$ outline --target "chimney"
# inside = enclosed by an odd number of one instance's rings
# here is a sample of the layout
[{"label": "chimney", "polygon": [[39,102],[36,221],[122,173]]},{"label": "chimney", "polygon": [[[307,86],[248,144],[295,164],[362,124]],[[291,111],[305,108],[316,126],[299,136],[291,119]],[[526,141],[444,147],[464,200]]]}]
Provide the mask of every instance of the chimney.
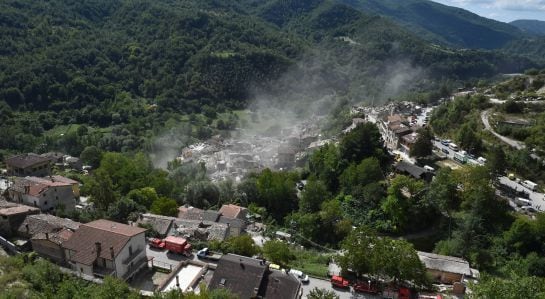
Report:
[{"label": "chimney", "polygon": [[114,255],[114,250],[113,246],[111,247],[110,248],[110,253],[112,260],[114,260],[115,254]]},{"label": "chimney", "polygon": [[97,255],[97,257],[99,257],[101,253],[101,243],[99,242],[95,242],[96,251]]}]

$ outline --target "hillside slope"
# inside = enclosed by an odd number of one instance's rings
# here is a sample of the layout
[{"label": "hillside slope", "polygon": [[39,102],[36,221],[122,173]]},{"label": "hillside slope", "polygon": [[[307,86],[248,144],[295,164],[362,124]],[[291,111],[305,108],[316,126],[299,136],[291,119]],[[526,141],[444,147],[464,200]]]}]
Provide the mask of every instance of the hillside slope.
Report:
[{"label": "hillside slope", "polygon": [[519,29],[508,24],[482,17],[463,9],[448,6],[426,0],[406,0],[402,1],[392,0],[339,0],[344,3],[358,9],[386,16],[405,26],[411,31],[431,41],[457,47],[477,49],[495,49],[500,48],[509,42],[520,37],[522,33]]},{"label": "hillside slope", "polygon": [[509,23],[514,26],[515,26],[525,32],[535,35],[541,36],[545,36],[545,21],[533,20],[517,20]]}]

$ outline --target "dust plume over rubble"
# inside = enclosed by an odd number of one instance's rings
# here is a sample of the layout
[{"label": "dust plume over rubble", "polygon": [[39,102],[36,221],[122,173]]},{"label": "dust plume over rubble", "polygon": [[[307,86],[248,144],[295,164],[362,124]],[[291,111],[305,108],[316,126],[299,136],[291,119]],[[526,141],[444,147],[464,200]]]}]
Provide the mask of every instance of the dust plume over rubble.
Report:
[{"label": "dust plume over rubble", "polygon": [[[358,69],[349,63],[335,64],[329,59],[324,61],[320,55],[314,54],[296,64],[286,73],[266,88],[251,88],[252,99],[247,107],[247,117],[241,122],[241,126],[230,133],[231,138],[214,137],[204,142],[195,143],[178,150],[176,159],[182,163],[204,163],[210,178],[216,182],[228,178],[238,181],[251,172],[257,172],[265,168],[280,170],[303,166],[311,152],[327,142],[334,142],[334,140],[325,140],[321,133],[325,119],[341,105],[348,106],[364,103],[377,105],[405,91],[424,78],[426,74],[423,70],[403,61],[383,62],[367,66],[365,70]],[[169,142],[167,147],[162,148],[165,154],[170,154],[178,146]],[[159,162],[164,165],[168,159]]]}]

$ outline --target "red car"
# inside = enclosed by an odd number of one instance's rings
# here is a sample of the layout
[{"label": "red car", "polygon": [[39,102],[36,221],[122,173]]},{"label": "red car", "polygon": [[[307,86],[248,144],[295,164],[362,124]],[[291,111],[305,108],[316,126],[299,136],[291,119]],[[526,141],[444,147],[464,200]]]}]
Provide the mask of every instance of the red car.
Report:
[{"label": "red car", "polygon": [[154,238],[149,241],[150,247],[161,249],[164,249],[165,247],[165,242],[163,240],[156,238]]},{"label": "red car", "polygon": [[331,279],[331,283],[333,287],[344,288],[349,288],[350,286],[350,285],[349,281],[340,276],[333,275]]},{"label": "red car", "polygon": [[369,281],[359,281],[353,284],[353,286],[354,290],[357,292],[369,293],[374,294],[378,294],[379,291],[375,282]]}]

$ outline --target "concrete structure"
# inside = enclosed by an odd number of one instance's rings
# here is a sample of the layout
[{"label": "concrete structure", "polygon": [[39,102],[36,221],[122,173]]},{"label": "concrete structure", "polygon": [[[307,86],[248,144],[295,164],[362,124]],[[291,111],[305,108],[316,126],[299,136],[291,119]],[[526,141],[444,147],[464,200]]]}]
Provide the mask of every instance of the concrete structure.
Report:
[{"label": "concrete structure", "polygon": [[452,284],[456,282],[461,282],[465,278],[474,276],[474,272],[470,267],[469,262],[461,258],[454,257],[422,252],[418,252],[419,258],[426,268],[431,277],[438,282],[448,284]]},{"label": "concrete structure", "polygon": [[41,156],[33,153],[29,153],[27,154],[23,154],[11,157],[5,160],[5,162],[7,169],[7,176],[46,176],[51,174],[51,166],[50,159]]},{"label": "concrete structure", "polygon": [[161,292],[168,292],[174,290],[179,290],[182,292],[189,292],[193,291],[197,287],[199,282],[208,270],[209,265],[208,264],[196,261],[184,261],[175,268],[163,283],[159,285],[157,289]]},{"label": "concrete structure", "polygon": [[51,211],[57,209],[62,209],[65,211],[71,211],[75,208],[76,200],[79,196],[79,182],[60,176],[55,175],[42,178],[34,177],[16,178],[12,186],[8,188],[8,198],[12,201],[40,208],[43,211]]},{"label": "concrete structure", "polygon": [[39,208],[32,207],[10,202],[0,199],[0,235],[4,237],[11,237],[17,230],[21,224],[25,219],[28,215],[39,214],[40,212]]},{"label": "concrete structure", "polygon": [[70,266],[79,273],[99,277],[103,277],[109,275],[122,279],[127,280],[135,274],[142,268],[147,266],[145,229],[101,219],[83,225],[73,234],[71,238],[62,244],[65,251],[66,258]]},{"label": "concrete structure", "polygon": [[209,241],[214,240],[221,241],[225,240],[228,236],[229,228],[227,224],[215,222],[194,220],[176,219],[172,228],[170,234],[182,236],[194,240],[198,240]]}]

